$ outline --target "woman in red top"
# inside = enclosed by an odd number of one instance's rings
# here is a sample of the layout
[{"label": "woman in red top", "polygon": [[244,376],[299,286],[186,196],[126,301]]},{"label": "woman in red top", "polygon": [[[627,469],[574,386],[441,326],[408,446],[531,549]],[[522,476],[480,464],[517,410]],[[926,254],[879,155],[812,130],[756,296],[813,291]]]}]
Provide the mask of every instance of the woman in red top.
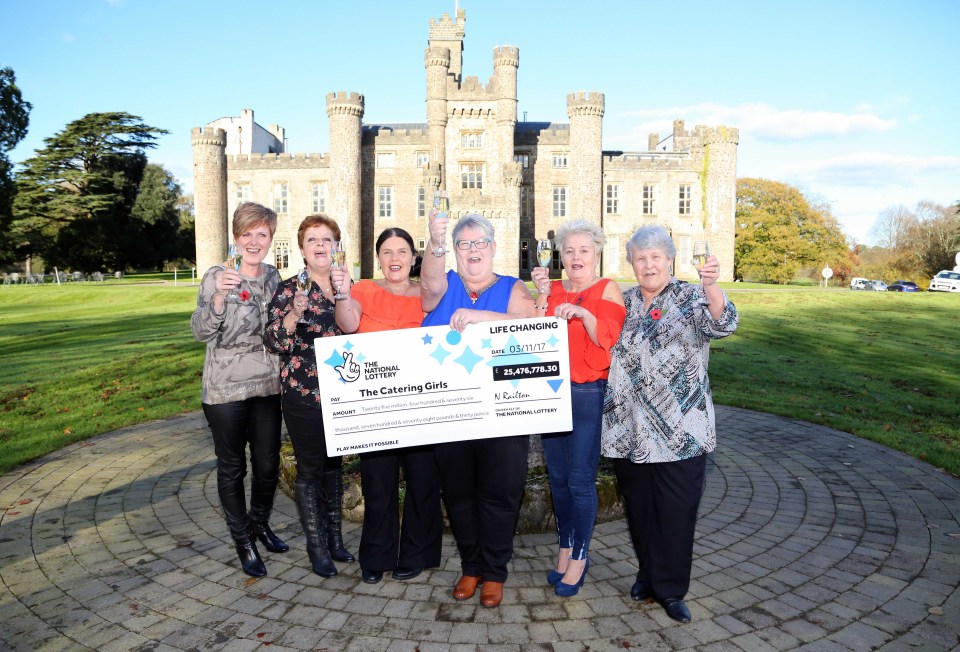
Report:
[{"label": "woman in red top", "polygon": [[[361,481],[364,500],[364,517],[359,553],[363,581],[371,584],[380,582],[385,571],[393,571],[394,580],[407,580],[418,576],[424,568],[435,567],[440,563],[442,535],[439,477],[432,446],[420,446],[360,454]],[[377,258],[384,277],[376,280],[361,280],[351,287],[349,273],[335,270],[330,273],[335,286],[348,287],[349,300],[337,302],[336,322],[344,333],[361,333],[419,327],[423,318],[419,284],[413,279],[419,276],[419,263],[412,237],[402,228],[388,228],[381,233],[376,243]],[[399,520],[398,497],[401,467],[406,486],[402,525]]]},{"label": "woman in red top", "polygon": [[588,551],[597,512],[597,496],[595,484],[600,448],[600,436],[603,402],[611,356],[611,349],[618,340],[626,314],[622,295],[616,282],[597,276],[597,268],[605,237],[599,226],[585,220],[572,220],[557,229],[556,238],[567,279],[550,282],[548,269],[539,266],[532,271],[532,279],[539,292],[536,302],[537,313],[567,319],[570,363],[573,428],[570,432],[543,434],[542,441],[546,458],[560,548],[556,568],[547,575],[547,582],[555,586],[556,595],[564,597],[576,595],[583,583],[589,563]]}]

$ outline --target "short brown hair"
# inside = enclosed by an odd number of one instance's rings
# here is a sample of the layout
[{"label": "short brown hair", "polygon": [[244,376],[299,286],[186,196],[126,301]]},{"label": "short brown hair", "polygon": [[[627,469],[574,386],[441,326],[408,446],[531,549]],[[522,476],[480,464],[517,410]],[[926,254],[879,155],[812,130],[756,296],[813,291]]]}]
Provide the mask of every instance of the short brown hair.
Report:
[{"label": "short brown hair", "polygon": [[305,231],[310,228],[320,226],[326,226],[332,231],[335,240],[341,240],[341,231],[336,221],[327,215],[322,213],[310,215],[304,218],[299,227],[297,235],[298,245],[302,250]]},{"label": "short brown hair", "polygon": [[238,238],[245,232],[252,228],[261,224],[265,224],[268,228],[272,238],[275,233],[277,225],[277,214],[272,210],[254,202],[244,202],[237,207],[234,212],[232,222],[232,227],[234,239]]}]

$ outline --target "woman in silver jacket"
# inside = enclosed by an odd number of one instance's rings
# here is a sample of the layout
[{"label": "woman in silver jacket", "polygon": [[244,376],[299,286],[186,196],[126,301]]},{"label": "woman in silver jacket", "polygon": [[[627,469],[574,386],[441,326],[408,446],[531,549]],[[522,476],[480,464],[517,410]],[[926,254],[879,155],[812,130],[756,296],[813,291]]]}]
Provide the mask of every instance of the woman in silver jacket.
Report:
[{"label": "woman in silver jacket", "polygon": [[[269,552],[285,552],[290,548],[271,531],[268,523],[278,482],[281,416],[278,356],[265,351],[262,339],[268,304],[280,280],[277,268],[263,262],[269,250],[277,223],[277,213],[256,203],[240,204],[233,216],[233,236],[239,251],[237,265],[214,264],[203,276],[195,310],[191,318],[191,329],[196,339],[207,344],[202,383],[202,407],[213,437],[217,462],[217,482],[220,501],[244,573],[254,577],[266,576],[266,569],[254,542],[257,538]],[[246,447],[249,442],[252,472],[250,507],[248,511],[243,483],[246,472]]]}]

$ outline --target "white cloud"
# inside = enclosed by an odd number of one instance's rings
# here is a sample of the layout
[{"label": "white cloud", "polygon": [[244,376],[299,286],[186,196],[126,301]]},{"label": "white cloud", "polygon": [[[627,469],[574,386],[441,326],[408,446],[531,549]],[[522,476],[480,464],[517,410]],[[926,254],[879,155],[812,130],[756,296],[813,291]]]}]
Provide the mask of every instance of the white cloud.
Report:
[{"label": "white cloud", "polygon": [[921,157],[873,152],[860,152],[841,156],[804,162],[793,167],[792,174],[800,178],[805,182],[835,186],[870,187],[909,186],[927,175],[960,175],[960,157],[952,156],[939,156]]},{"label": "white cloud", "polygon": [[687,129],[696,124],[718,125],[722,124],[740,128],[741,135],[759,140],[786,141],[839,136],[855,133],[889,131],[897,126],[897,121],[882,118],[872,113],[863,111],[851,113],[797,109],[778,109],[767,104],[758,103],[733,106],[714,104],[704,104],[627,112],[621,115],[627,118],[640,118],[645,122],[634,126],[633,136],[654,132],[664,135],[671,133],[673,117],[684,115]]}]

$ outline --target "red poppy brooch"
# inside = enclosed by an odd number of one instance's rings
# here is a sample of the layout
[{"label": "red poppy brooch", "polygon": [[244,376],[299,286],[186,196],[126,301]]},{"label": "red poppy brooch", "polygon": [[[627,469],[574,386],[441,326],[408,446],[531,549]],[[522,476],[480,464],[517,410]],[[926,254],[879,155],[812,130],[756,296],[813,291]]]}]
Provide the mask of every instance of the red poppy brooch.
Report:
[{"label": "red poppy brooch", "polygon": [[245,302],[249,300],[251,295],[250,295],[249,291],[245,290],[244,290],[239,294],[239,299],[240,297],[241,301]]},{"label": "red poppy brooch", "polygon": [[652,320],[657,321],[662,317],[662,312],[658,309],[652,309],[649,314]]}]

